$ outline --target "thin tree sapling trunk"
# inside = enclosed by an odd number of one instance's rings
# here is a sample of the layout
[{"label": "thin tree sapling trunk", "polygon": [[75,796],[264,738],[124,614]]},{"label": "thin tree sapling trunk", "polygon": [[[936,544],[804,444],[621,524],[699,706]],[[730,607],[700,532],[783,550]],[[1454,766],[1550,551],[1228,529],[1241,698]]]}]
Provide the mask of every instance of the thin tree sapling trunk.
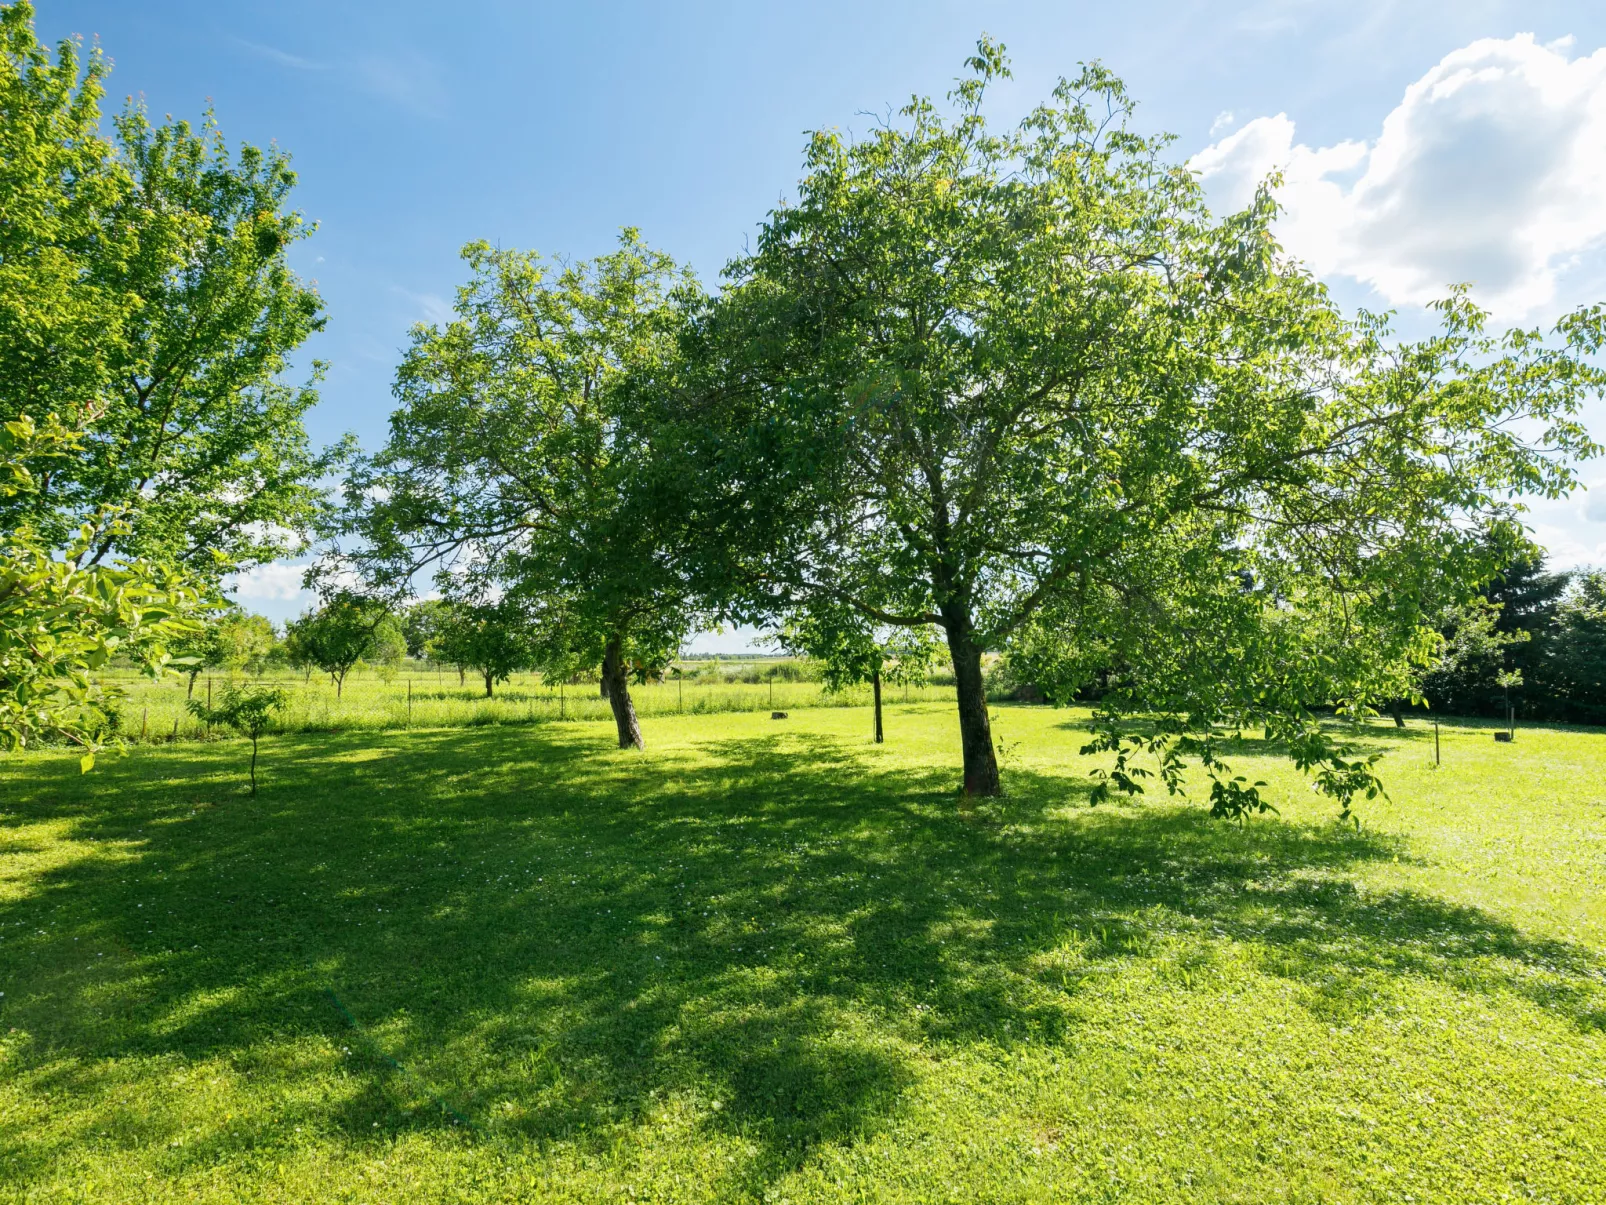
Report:
[{"label": "thin tree sapling trunk", "polygon": [[258,746],[258,735],[252,734],[252,752],[250,766],[250,795],[254,798],[257,793],[256,769]]},{"label": "thin tree sapling trunk", "polygon": [[971,638],[968,623],[961,618],[947,625],[948,644],[954,668],[963,760],[964,792],[967,797],[988,797],[1002,794],[999,775],[991,734],[981,663],[981,650]]},{"label": "thin tree sapling trunk", "polygon": [[874,709],[874,742],[878,744],[883,743],[882,692],[882,685],[881,672],[879,666],[873,670],[872,678]]},{"label": "thin tree sapling trunk", "polygon": [[609,640],[605,650],[602,675],[615,720],[620,748],[644,748],[644,741],[628,688],[628,671],[622,652],[623,634],[617,634]]}]

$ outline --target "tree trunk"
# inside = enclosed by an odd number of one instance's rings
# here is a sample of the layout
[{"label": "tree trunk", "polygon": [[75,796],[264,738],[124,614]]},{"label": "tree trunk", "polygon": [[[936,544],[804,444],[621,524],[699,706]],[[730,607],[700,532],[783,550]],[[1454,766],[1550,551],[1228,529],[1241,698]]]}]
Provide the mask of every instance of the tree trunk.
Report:
[{"label": "tree trunk", "polygon": [[1402,704],[1400,700],[1394,700],[1391,706],[1391,713],[1395,724],[1397,728],[1403,728],[1406,726],[1403,718],[1402,709]]},{"label": "tree trunk", "polygon": [[959,616],[947,625],[948,642],[956,678],[956,688],[964,771],[964,792],[967,797],[997,796],[1002,793],[990,725],[981,666],[981,650],[972,640],[967,616]]},{"label": "tree trunk", "polygon": [[253,798],[257,795],[256,770],[258,743],[257,737],[252,736],[252,751],[250,769],[250,794]]},{"label": "tree trunk", "polygon": [[600,697],[607,700],[610,696],[610,684],[608,675],[605,671],[601,677],[599,687]]},{"label": "tree trunk", "polygon": [[459,674],[459,683],[461,687],[466,685],[466,667],[460,665],[458,666]]},{"label": "tree trunk", "polygon": [[485,686],[485,698],[493,698],[493,674],[489,671],[483,671]]},{"label": "tree trunk", "polygon": [[882,687],[881,672],[879,666],[873,670],[872,680],[874,707],[874,741],[878,744],[883,743],[882,694]]},{"label": "tree trunk", "polygon": [[628,673],[622,652],[622,634],[616,634],[609,641],[606,647],[602,671],[605,696],[609,699],[615,720],[620,748],[644,748],[644,742],[628,688]]},{"label": "tree trunk", "polygon": [[341,698],[343,690],[343,683],[345,675],[344,671],[336,678],[335,683],[337,687],[337,700]]},{"label": "tree trunk", "polygon": [[187,695],[187,699],[193,698],[195,684],[201,670],[197,669],[189,675],[189,679]]}]

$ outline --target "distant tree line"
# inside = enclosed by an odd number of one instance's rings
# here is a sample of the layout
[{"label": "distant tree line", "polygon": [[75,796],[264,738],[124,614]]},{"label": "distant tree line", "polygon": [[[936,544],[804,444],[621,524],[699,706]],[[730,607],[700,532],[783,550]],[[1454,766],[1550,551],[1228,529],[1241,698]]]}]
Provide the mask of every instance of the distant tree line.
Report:
[{"label": "distant tree line", "polygon": [[1524,719],[1606,724],[1606,571],[1546,572],[1541,555],[1515,561],[1484,588],[1483,596],[1492,606],[1489,621],[1446,625],[1444,656],[1423,675],[1420,691],[1435,711],[1461,716],[1504,717],[1509,702]]},{"label": "distant tree line", "polygon": [[[1606,724],[1606,571],[1546,572],[1541,552],[1524,553],[1487,583],[1472,600],[1440,616],[1438,650],[1417,670],[1412,693],[1377,704],[1401,722],[1414,709],[1450,716],[1506,719],[1508,705],[1524,720]],[[1090,669],[1079,682],[1042,685],[1029,650],[1000,658],[987,673],[989,696],[1000,701],[1096,703],[1138,669],[1134,665],[1112,662]]]}]

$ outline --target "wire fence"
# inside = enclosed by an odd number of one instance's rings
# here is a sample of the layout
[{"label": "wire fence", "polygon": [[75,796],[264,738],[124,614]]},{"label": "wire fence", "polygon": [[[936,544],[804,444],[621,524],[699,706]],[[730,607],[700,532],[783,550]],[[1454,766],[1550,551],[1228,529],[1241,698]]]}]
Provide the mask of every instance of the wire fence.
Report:
[{"label": "wire fence", "polygon": [[[207,725],[188,711],[188,700],[214,701],[228,683],[264,683],[284,690],[289,699],[270,730],[281,733],[452,727],[610,719],[612,712],[597,683],[548,683],[536,674],[517,674],[486,697],[482,678],[461,680],[455,670],[407,669],[391,675],[353,670],[338,691],[326,676],[285,673],[251,676],[201,675],[191,687],[188,677],[151,680],[132,673],[106,675],[106,682],[124,691],[118,731],[126,740],[149,742],[204,738],[211,734]],[[865,707],[872,701],[869,686],[859,686],[832,693],[817,682],[772,681],[749,683],[691,678],[630,685],[636,713],[643,717],[837,707]],[[954,702],[952,685],[889,686],[882,688],[885,702]]]}]

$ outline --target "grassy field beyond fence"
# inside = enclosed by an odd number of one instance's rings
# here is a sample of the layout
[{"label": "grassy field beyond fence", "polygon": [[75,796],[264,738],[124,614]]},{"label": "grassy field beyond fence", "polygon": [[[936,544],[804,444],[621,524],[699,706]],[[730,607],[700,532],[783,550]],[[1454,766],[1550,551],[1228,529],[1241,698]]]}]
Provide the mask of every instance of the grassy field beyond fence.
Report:
[{"label": "grassy field beyond fence", "polygon": [[[237,681],[267,681],[286,690],[290,701],[273,730],[280,732],[456,727],[503,723],[609,719],[611,712],[596,683],[548,684],[538,674],[522,673],[496,686],[492,698],[485,698],[483,680],[471,675],[461,684],[456,670],[411,667],[387,677],[371,670],[352,671],[339,694],[326,675],[289,672],[233,678]],[[803,709],[821,707],[866,707],[871,698],[868,685],[832,693],[817,682],[741,682],[702,677],[632,685],[631,692],[638,715],[651,716]],[[156,741],[204,736],[207,728],[187,711],[188,678],[168,678],[157,682],[129,673],[107,677],[128,692],[122,714],[122,734],[132,740]],[[883,693],[888,702],[952,702],[953,686],[887,687]],[[215,696],[232,679],[224,672],[198,677],[192,696],[205,702],[210,689]]]}]

